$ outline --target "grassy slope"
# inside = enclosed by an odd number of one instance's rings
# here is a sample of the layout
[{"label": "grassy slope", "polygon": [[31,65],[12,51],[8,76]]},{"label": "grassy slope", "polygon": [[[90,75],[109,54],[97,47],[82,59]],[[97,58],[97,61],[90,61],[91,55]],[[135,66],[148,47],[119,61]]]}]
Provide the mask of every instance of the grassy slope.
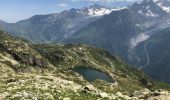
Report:
[{"label": "grassy slope", "polygon": [[[133,67],[131,67],[123,62],[120,58],[116,56],[112,56],[111,54],[104,50],[98,48],[90,47],[86,45],[62,45],[64,46],[58,45],[46,45],[43,44],[39,45],[35,45],[34,48],[40,52],[41,52],[41,54],[47,57],[52,64],[59,66],[64,66],[64,68],[62,67],[57,67],[61,70],[66,70],[66,71],[71,68],[81,66],[93,68],[106,73],[114,77],[116,81],[117,81],[119,85],[117,86],[112,86],[115,88],[109,88],[109,85],[102,82],[97,82],[96,86],[101,88],[108,87],[106,90],[108,92],[115,92],[119,90],[120,91],[128,92],[138,89],[136,90],[141,89],[147,87],[147,82],[152,82],[143,72]],[[96,83],[95,81],[94,84]]]}]

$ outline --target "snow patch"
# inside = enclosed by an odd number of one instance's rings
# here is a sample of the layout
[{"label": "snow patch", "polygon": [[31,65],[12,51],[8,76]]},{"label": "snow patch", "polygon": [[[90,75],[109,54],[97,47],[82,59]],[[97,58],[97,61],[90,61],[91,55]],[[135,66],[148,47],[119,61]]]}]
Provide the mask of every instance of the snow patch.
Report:
[{"label": "snow patch", "polygon": [[162,2],[161,2],[157,4],[158,6],[162,8],[162,9],[168,13],[170,13],[170,7],[166,6],[164,6]]},{"label": "snow patch", "polygon": [[158,17],[159,15],[158,14],[154,14],[151,10],[148,10],[148,13],[146,13],[147,16]]},{"label": "snow patch", "polygon": [[91,16],[102,16],[108,14],[109,14],[113,11],[118,11],[124,9],[126,9],[126,7],[124,7],[122,8],[110,9],[106,8],[96,9],[90,8],[92,9],[88,9],[88,15]]},{"label": "snow patch", "polygon": [[[141,10],[138,11],[138,14],[144,15],[152,17],[158,17],[159,15],[154,13],[150,10],[148,9],[146,13],[145,13]],[[148,7],[149,9],[149,6]]]},{"label": "snow patch", "polygon": [[88,15],[93,16],[100,16],[111,13],[111,10],[106,8],[102,8],[100,9],[88,9],[89,11]]},{"label": "snow patch", "polygon": [[135,47],[140,43],[148,39],[150,36],[144,33],[140,33],[139,35],[134,38],[133,37],[130,41],[130,45],[132,49],[133,48]]}]

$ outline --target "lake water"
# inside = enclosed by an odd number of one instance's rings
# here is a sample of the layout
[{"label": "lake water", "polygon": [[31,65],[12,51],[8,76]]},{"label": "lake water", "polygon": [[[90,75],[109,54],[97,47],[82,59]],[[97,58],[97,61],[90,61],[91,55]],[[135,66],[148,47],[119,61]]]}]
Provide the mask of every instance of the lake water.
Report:
[{"label": "lake water", "polygon": [[100,79],[106,81],[110,83],[113,83],[114,81],[111,76],[105,73],[94,69],[83,67],[75,67],[77,68],[73,68],[72,70],[82,75],[87,81],[91,82],[97,79]]}]

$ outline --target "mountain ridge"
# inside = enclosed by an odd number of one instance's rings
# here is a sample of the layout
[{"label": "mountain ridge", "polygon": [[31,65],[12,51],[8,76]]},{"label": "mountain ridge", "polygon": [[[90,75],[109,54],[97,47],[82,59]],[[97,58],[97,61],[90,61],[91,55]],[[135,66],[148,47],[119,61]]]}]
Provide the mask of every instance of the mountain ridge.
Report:
[{"label": "mountain ridge", "polygon": [[90,7],[92,8],[85,8],[87,7],[80,9],[72,9],[64,11],[60,13],[51,14],[45,15],[36,15],[26,20],[18,21],[20,22],[10,24],[10,23],[1,24],[0,26],[6,31],[10,33],[15,36],[19,36],[23,38],[25,38],[31,40],[35,42],[59,42],[63,40],[64,38],[68,37],[74,33],[76,31],[87,25],[91,22],[99,18],[100,18],[101,15],[107,14],[111,12],[111,9],[99,5],[95,5],[98,7],[97,8],[96,10],[94,5]]}]

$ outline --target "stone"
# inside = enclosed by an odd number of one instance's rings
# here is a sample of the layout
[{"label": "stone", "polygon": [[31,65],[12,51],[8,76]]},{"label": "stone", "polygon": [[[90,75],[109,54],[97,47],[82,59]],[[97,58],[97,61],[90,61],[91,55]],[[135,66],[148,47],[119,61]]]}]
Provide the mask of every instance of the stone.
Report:
[{"label": "stone", "polygon": [[28,93],[24,91],[23,94],[24,97],[28,97],[30,95]]},{"label": "stone", "polygon": [[117,92],[116,95],[116,96],[120,97],[124,97],[123,96],[121,92]]},{"label": "stone", "polygon": [[25,80],[19,80],[20,84],[24,84],[25,82]]},{"label": "stone", "polygon": [[108,98],[110,96],[108,94],[103,92],[104,93],[99,93],[99,96],[102,98]]},{"label": "stone", "polygon": [[150,97],[146,100],[170,100],[170,95],[161,95],[157,96]]},{"label": "stone", "polygon": [[90,85],[86,85],[84,88],[85,91],[95,91],[95,87],[93,85],[89,84]]},{"label": "stone", "polygon": [[155,91],[151,94],[154,96],[158,96],[162,94],[158,91]]},{"label": "stone", "polygon": [[131,96],[132,96],[132,97],[143,98],[148,95],[151,94],[151,91],[147,89],[141,89],[143,90],[133,92]]},{"label": "stone", "polygon": [[157,90],[152,93],[153,96],[166,95],[170,95],[170,93],[168,91],[164,90]]},{"label": "stone", "polygon": [[6,80],[7,84],[8,83],[16,82],[17,80],[13,78]]},{"label": "stone", "polygon": [[128,97],[130,96],[124,95],[120,92],[117,92],[116,95],[116,96],[126,100],[130,100],[132,98]]},{"label": "stone", "polygon": [[113,99],[113,100],[117,98],[114,94],[113,96],[112,94],[111,99]]}]

